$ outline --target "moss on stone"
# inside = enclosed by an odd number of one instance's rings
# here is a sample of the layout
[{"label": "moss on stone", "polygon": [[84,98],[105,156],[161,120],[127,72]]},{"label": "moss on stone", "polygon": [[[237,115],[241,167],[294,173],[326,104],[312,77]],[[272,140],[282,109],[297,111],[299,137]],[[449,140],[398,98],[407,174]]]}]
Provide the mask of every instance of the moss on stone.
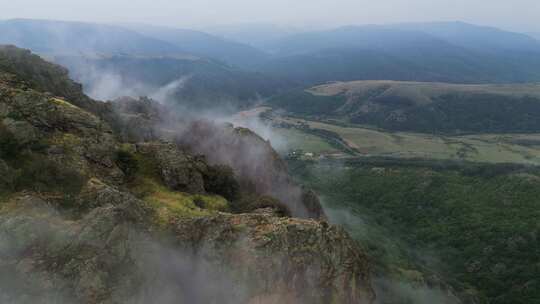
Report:
[{"label": "moss on stone", "polygon": [[73,108],[80,109],[80,108],[76,106],[69,102],[59,98],[51,98],[50,101],[56,105],[58,105],[64,107],[68,107]]},{"label": "moss on stone", "polygon": [[80,145],[83,141],[80,137],[74,134],[70,133],[63,133],[59,132],[49,140],[49,144],[61,146],[68,149],[76,147]]}]

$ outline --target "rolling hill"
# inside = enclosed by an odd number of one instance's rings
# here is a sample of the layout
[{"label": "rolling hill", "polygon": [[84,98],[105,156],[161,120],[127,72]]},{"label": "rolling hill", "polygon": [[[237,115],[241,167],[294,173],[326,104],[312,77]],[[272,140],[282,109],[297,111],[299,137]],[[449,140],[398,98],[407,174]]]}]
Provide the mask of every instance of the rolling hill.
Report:
[{"label": "rolling hill", "polygon": [[302,31],[294,27],[263,23],[248,23],[244,24],[221,25],[205,28],[205,31],[224,38],[230,40],[250,45],[265,51],[269,51],[274,43],[274,42],[300,32]]},{"label": "rolling hill", "polygon": [[46,56],[124,56],[147,57],[197,57],[216,60],[240,68],[265,74],[297,84],[309,86],[332,81],[373,80],[373,79],[462,83],[507,83],[540,81],[540,42],[526,35],[457,22],[415,24],[348,26],[330,30],[298,33],[266,27],[229,33],[226,28],[221,32],[224,37],[237,37],[260,48],[198,31],[143,25],[129,25],[117,26],[75,22],[16,19],[0,21],[0,43],[17,45]]},{"label": "rolling hill", "polygon": [[354,82],[339,82],[319,86],[306,90],[298,90],[281,95],[270,100],[269,104],[282,108],[292,113],[323,118],[333,118],[356,124],[373,125],[384,129],[406,131],[453,133],[479,132],[484,133],[517,132],[538,132],[540,128],[540,84],[490,85],[461,85],[442,83],[403,82],[389,81],[356,81]]},{"label": "rolling hill", "polygon": [[126,27],[146,36],[170,43],[190,53],[204,57],[216,59],[228,64],[243,67],[250,67],[269,58],[269,55],[262,51],[254,47],[245,44],[232,41],[223,38],[199,31],[146,25],[126,25]]},{"label": "rolling hill", "polygon": [[147,37],[138,33],[118,27],[106,25],[88,23],[25,19],[14,19],[12,20],[0,21],[0,44],[12,44],[24,48],[30,49],[36,53],[49,55],[54,54],[106,54],[110,55],[117,54],[127,54],[143,56],[160,56],[185,54],[186,52],[175,45],[159,40]]},{"label": "rolling hill", "polygon": [[429,23],[416,23],[400,24],[389,27],[422,32],[446,41],[455,45],[469,49],[485,52],[496,51],[500,50],[526,52],[536,52],[540,51],[540,42],[525,34],[506,31],[493,27],[474,25],[462,22],[433,22]]},{"label": "rolling hill", "polygon": [[15,19],[11,20],[0,21],[0,44],[11,44],[30,49],[37,53],[49,55],[78,55],[82,54],[153,56],[165,56],[194,55],[200,57],[216,59],[231,65],[244,66],[250,66],[263,61],[267,59],[267,54],[253,47],[240,43],[231,41],[199,31],[137,24],[115,25],[106,25],[91,23],[46,20],[24,19]]},{"label": "rolling hill", "polygon": [[257,102],[264,97],[270,96],[291,88],[291,84],[283,80],[266,76],[255,72],[249,72],[232,67],[214,60],[194,57],[177,58],[167,57],[144,57],[124,56],[90,57],[66,56],[58,56],[54,61],[68,68],[72,77],[83,84],[86,93],[97,99],[110,100],[123,96],[149,96],[160,101],[199,109],[232,108],[245,107]]}]

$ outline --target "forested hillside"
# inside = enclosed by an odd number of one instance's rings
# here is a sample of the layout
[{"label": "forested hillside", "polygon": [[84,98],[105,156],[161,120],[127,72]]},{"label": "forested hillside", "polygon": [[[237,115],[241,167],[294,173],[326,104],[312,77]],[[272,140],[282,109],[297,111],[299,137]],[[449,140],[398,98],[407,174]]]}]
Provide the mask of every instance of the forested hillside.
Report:
[{"label": "forested hillside", "polygon": [[306,90],[295,90],[272,98],[268,103],[296,114],[322,118],[332,118],[356,124],[370,125],[389,130],[434,133],[492,133],[517,132],[534,133],[540,131],[540,86],[536,84],[510,85],[458,85],[439,83],[400,82],[388,81],[357,81],[343,83],[339,82],[319,86]]}]

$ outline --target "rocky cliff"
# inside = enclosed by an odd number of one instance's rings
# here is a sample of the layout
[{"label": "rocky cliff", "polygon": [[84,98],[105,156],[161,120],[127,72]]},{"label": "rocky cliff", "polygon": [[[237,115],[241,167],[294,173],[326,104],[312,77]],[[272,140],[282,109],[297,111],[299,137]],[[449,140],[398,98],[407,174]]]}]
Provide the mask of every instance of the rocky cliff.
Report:
[{"label": "rocky cliff", "polygon": [[372,303],[374,296],[370,281],[369,259],[343,229],[327,224],[314,194],[295,185],[286,174],[286,168],[269,145],[248,130],[206,122],[191,122],[148,100],[127,100],[106,104],[89,99],[61,70],[24,51],[11,47],[0,47],[0,303],[334,303]]}]

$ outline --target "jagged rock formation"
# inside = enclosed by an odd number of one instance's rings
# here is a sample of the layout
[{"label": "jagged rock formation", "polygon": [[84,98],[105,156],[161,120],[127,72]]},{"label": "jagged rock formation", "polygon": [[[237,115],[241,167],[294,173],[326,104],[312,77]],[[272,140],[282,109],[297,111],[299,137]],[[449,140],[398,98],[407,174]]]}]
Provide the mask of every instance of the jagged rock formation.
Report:
[{"label": "jagged rock formation", "polygon": [[[268,144],[247,130],[225,127],[226,141],[212,142],[213,149],[234,154],[232,158],[216,158],[217,154],[196,156],[205,150],[195,144],[203,139],[194,137],[184,142],[179,134],[167,137],[181,122],[161,124],[153,106],[137,109],[136,104],[102,104],[96,101],[72,103],[68,96],[46,94],[42,86],[25,81],[25,74],[17,74],[17,69],[4,69],[0,66],[0,303],[346,303],[371,303],[374,297],[370,282],[369,260],[344,231],[318,219],[322,214],[315,195],[292,184],[278,158]],[[270,160],[268,164],[251,163],[257,170],[249,170],[242,166],[231,168],[240,158],[247,144],[266,152],[261,160]],[[317,219],[285,218],[278,205],[300,206],[316,215]],[[129,129],[131,119],[145,121],[144,128],[150,132],[141,137],[123,132]],[[261,199],[280,191],[298,190],[298,200],[291,196]],[[9,47],[10,56],[0,55],[0,62],[9,61],[11,56],[32,56]],[[32,57],[32,61],[16,61],[18,65],[33,64],[38,59]],[[220,130],[218,125],[211,125],[211,130]],[[265,202],[250,205],[249,200]],[[59,89],[52,93],[58,95],[63,91]],[[233,213],[241,210],[253,213]],[[291,208],[294,215],[299,210]]]},{"label": "jagged rock formation", "polygon": [[[369,266],[367,259],[351,242],[343,229],[329,225],[324,222],[276,217],[270,214],[223,215],[209,217],[182,219],[176,223],[176,240],[181,244],[190,244],[194,251],[217,260],[225,260],[234,273],[240,274],[246,282],[252,282],[250,288],[257,291],[250,299],[248,303],[369,303],[373,296],[369,287],[369,276],[364,272]],[[229,245],[224,248],[223,242]]]},{"label": "jagged rock formation", "polygon": [[204,159],[195,157],[181,151],[174,145],[169,143],[141,143],[136,146],[136,150],[143,155],[151,156],[155,158],[161,179],[168,188],[178,191],[193,193],[205,193],[204,175],[208,170],[208,166]]},{"label": "jagged rock formation", "polygon": [[122,136],[123,140],[132,142],[154,140],[165,138],[173,142],[179,147],[194,155],[203,155],[210,164],[223,164],[229,166],[233,169],[244,189],[258,193],[272,196],[286,203],[295,216],[321,218],[325,217],[318,198],[307,190],[295,185],[289,177],[286,165],[269,143],[247,128],[235,128],[229,124],[221,124],[205,120],[190,120],[183,119],[165,107],[145,98],[138,99],[122,98],[115,101],[112,105],[122,123],[118,132]]}]

